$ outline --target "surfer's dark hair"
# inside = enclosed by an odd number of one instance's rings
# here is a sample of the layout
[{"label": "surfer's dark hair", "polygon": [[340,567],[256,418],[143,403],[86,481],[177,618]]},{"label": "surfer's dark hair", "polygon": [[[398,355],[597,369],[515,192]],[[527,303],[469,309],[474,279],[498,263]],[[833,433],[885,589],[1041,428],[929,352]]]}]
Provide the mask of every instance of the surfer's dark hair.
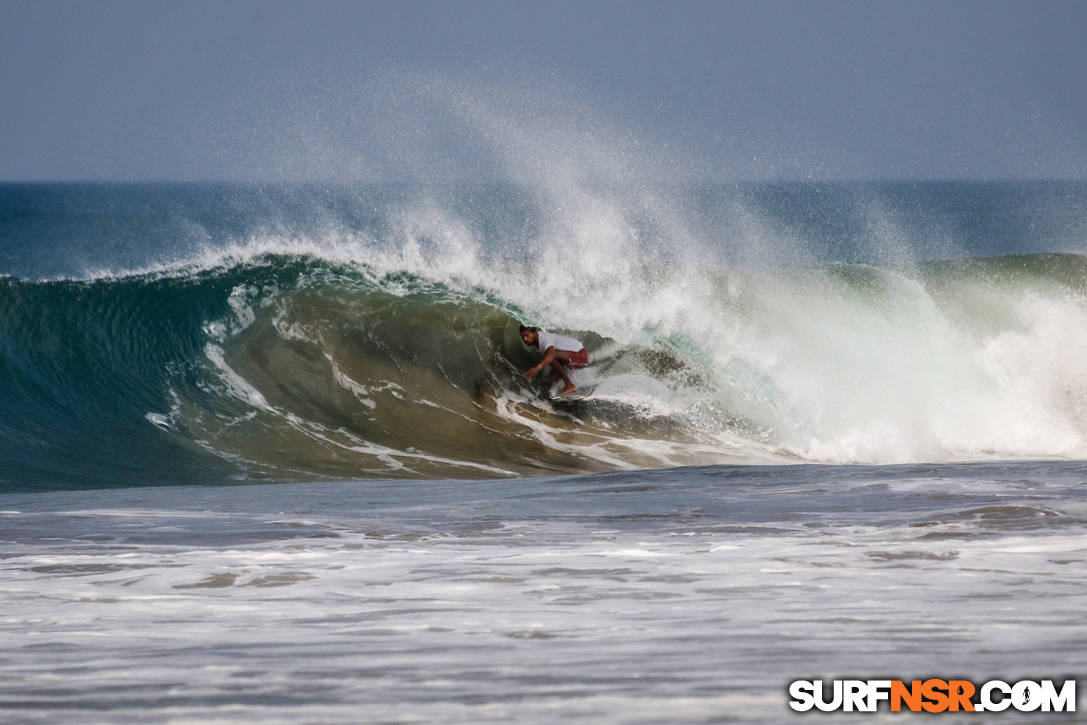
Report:
[{"label": "surfer's dark hair", "polygon": [[540,327],[529,326],[523,325],[525,324],[520,324],[519,329],[519,333],[523,333],[526,331],[530,331],[538,333],[540,331]]}]

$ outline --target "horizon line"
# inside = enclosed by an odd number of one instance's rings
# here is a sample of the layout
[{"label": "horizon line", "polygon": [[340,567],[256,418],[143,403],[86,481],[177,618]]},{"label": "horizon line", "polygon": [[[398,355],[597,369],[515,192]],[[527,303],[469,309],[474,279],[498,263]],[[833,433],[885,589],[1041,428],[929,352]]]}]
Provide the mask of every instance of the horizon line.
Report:
[{"label": "horizon line", "polygon": [[[0,185],[48,186],[141,185],[225,185],[248,186],[370,186],[393,185],[442,186],[469,184],[522,186],[526,183],[507,179],[451,179],[441,180],[389,179],[378,180],[310,179],[231,179],[227,178],[187,179],[122,178],[114,179],[16,178],[8,179],[0,178]],[[1061,176],[1019,176],[973,177],[934,176],[930,177],[803,177],[712,179],[690,179],[671,182],[681,185],[712,184],[716,185],[805,184],[838,184],[983,183],[1087,183],[1087,177]]]}]

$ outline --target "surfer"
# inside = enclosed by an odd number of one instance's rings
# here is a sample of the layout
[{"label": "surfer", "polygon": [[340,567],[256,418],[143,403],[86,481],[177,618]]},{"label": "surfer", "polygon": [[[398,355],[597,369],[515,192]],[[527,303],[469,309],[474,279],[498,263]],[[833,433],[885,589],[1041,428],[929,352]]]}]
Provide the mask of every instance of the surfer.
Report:
[{"label": "surfer", "polygon": [[578,369],[587,367],[589,363],[588,353],[580,341],[570,337],[546,332],[537,327],[526,326],[522,324],[519,329],[522,340],[526,346],[536,347],[544,354],[541,361],[523,374],[526,379],[532,379],[546,366],[551,365],[549,383],[553,384],[560,378],[564,381],[565,386],[557,395],[564,395],[574,392],[577,388],[573,383],[566,369]]}]

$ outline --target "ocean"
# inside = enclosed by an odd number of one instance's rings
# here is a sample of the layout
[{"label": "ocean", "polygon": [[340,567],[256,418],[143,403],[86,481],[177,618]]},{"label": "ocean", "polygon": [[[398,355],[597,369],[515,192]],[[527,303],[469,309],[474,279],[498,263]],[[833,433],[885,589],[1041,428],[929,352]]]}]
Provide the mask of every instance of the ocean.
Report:
[{"label": "ocean", "polygon": [[[1087,534],[1087,182],[804,182],[578,187],[489,184],[0,184],[0,717],[8,723],[233,722],[777,722],[793,718],[787,686],[796,679],[1080,679],[1084,678]],[[519,341],[521,321],[581,339],[593,362],[573,379],[593,394],[572,404],[550,402],[544,382],[521,376],[539,357]],[[1077,716],[1006,711],[1000,722],[1071,721]],[[873,715],[822,715],[829,719],[915,720],[885,709]]]}]

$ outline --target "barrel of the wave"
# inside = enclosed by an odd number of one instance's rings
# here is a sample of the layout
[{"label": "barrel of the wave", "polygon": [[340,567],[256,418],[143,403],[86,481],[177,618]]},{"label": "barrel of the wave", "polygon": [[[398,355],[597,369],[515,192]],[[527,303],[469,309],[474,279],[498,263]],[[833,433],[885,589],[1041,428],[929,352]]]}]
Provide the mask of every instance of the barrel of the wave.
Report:
[{"label": "barrel of the wave", "polygon": [[[521,338],[526,346],[537,348],[543,354],[540,362],[525,372],[524,377],[531,380],[549,365],[551,370],[548,380],[549,397],[553,400],[564,401],[583,399],[592,392],[590,388],[577,388],[570,376],[569,370],[586,368],[589,364],[589,355],[583,344],[575,338],[545,331],[537,327],[521,324],[519,328]],[[556,394],[550,394],[551,387],[561,379],[565,384]]]}]

